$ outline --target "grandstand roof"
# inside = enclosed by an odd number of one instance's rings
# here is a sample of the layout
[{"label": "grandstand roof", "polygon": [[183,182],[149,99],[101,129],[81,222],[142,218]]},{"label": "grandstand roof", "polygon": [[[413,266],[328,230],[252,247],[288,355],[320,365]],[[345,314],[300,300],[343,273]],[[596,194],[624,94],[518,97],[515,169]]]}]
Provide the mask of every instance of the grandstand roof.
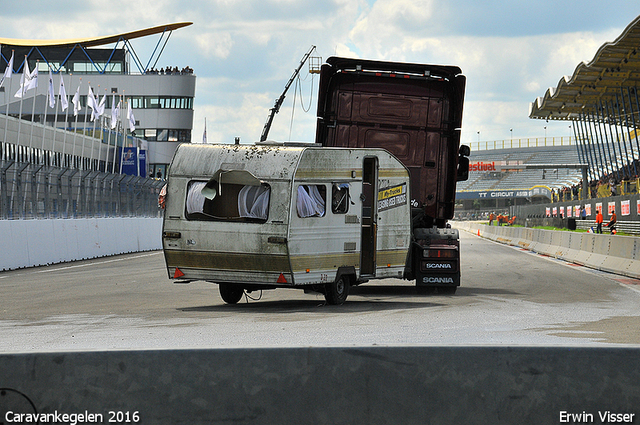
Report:
[{"label": "grandstand roof", "polygon": [[80,45],[84,47],[92,47],[106,45],[115,43],[121,40],[129,40],[174,30],[191,25],[191,22],[183,22],[157,26],[130,32],[106,36],[87,38],[52,40],[32,40],[22,39],[0,38],[0,44],[4,45],[28,47],[71,47],[76,45]]},{"label": "grandstand roof", "polygon": [[583,62],[578,65],[571,77],[566,76],[560,80],[556,88],[549,88],[543,97],[538,97],[531,105],[529,118],[563,120],[577,120],[580,113],[590,115],[596,113],[598,104],[605,102],[618,103],[616,98],[629,88],[633,91],[640,80],[640,15],[631,22],[614,42],[603,44],[597,52],[593,60],[587,64]]}]

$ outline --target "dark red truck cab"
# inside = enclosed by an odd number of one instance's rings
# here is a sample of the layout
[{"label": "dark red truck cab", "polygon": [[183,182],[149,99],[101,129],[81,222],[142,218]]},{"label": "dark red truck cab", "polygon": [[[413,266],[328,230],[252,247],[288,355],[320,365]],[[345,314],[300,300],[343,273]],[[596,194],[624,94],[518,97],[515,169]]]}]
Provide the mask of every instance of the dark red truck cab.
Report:
[{"label": "dark red truck cab", "polygon": [[460,134],[466,78],[458,67],[329,57],[322,67],[320,75],[316,142],[328,147],[383,148],[395,155],[410,170],[413,246],[405,273],[405,279],[415,279],[418,286],[437,287],[453,293],[460,283],[459,236],[457,230],[449,228],[447,221],[453,217],[455,200],[456,182],[467,179],[469,147],[460,145]]}]

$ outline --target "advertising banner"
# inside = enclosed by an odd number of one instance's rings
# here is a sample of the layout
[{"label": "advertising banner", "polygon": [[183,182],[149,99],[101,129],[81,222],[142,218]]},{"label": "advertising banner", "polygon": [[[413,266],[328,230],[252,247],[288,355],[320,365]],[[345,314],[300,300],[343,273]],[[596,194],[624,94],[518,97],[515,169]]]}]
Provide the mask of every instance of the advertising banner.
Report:
[{"label": "advertising banner", "polygon": [[146,158],[146,150],[142,149],[141,148],[138,152],[139,170],[139,175],[143,177],[147,177]]},{"label": "advertising banner", "polygon": [[621,214],[622,216],[626,216],[630,215],[630,200],[623,200],[625,201],[621,201]]},{"label": "advertising banner", "polygon": [[122,153],[122,159],[121,170],[122,174],[137,176],[138,172],[137,147],[124,147]]}]

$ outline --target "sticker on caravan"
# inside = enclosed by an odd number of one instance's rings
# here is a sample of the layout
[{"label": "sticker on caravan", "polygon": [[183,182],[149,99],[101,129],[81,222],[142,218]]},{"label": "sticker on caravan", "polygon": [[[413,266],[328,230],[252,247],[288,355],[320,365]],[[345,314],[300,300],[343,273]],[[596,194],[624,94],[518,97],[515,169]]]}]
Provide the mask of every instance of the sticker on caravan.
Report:
[{"label": "sticker on caravan", "polygon": [[397,186],[389,187],[379,190],[378,195],[378,212],[384,211],[392,208],[399,207],[407,203],[407,187],[406,182],[402,184]]}]

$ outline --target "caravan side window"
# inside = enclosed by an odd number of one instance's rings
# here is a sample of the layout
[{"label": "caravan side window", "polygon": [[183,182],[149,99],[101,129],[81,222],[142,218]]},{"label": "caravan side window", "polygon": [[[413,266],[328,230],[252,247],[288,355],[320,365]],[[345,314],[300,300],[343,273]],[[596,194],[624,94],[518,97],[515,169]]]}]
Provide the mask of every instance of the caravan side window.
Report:
[{"label": "caravan side window", "polygon": [[325,215],[326,195],[326,189],[324,185],[300,185],[297,189],[297,199],[296,203],[298,216],[302,218],[309,217],[322,217]]},{"label": "caravan side window", "polygon": [[261,223],[266,222],[268,217],[270,196],[270,187],[266,183],[258,186],[226,183],[218,184],[214,181],[210,181],[207,188],[207,182],[201,181],[193,181],[188,184],[186,204],[186,219],[191,220],[214,220],[248,222],[256,222]]},{"label": "caravan side window", "polygon": [[349,202],[349,183],[333,183],[332,188],[332,212],[335,214],[344,214],[348,212]]}]

